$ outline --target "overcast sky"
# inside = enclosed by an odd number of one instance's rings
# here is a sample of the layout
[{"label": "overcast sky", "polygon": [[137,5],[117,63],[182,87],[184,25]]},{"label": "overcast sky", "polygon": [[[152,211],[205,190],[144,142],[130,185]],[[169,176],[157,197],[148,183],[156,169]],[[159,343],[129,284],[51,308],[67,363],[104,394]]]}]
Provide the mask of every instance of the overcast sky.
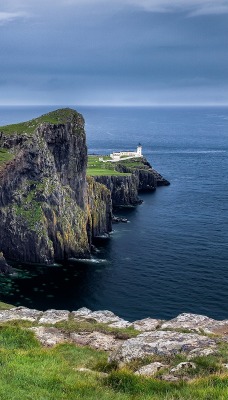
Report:
[{"label": "overcast sky", "polygon": [[1,0],[0,11],[0,104],[29,104],[122,105],[228,104],[228,0],[5,0]]}]

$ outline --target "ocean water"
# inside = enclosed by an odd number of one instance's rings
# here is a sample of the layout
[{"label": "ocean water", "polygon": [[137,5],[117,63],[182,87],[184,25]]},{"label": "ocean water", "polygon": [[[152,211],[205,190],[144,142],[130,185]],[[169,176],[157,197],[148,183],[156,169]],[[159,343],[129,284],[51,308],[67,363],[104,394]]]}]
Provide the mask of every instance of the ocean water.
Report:
[{"label": "ocean water", "polygon": [[[182,312],[190,312],[203,314],[220,319],[228,319],[228,185],[227,177],[228,169],[228,108],[173,108],[143,108],[75,107],[86,119],[87,142],[90,153],[105,154],[113,151],[134,149],[140,141],[143,146],[143,153],[154,167],[170,181],[171,186],[158,188],[154,193],[141,195],[143,204],[134,209],[120,210],[116,213],[129,219],[129,224],[114,224],[111,239],[100,246],[99,251],[90,262],[71,262],[66,266],[44,267],[16,265],[18,271],[13,277],[0,277],[0,299],[15,304],[44,309],[50,308],[75,309],[85,306],[93,310],[108,309],[130,320],[147,317],[171,318]],[[49,106],[43,107],[0,107],[0,125],[26,120],[57,108]]]}]

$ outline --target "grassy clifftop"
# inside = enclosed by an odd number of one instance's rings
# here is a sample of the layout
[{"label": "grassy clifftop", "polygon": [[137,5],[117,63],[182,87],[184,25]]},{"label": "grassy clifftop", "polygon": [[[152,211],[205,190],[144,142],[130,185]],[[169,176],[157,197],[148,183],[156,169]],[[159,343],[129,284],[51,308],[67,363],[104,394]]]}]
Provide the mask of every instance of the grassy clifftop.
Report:
[{"label": "grassy clifftop", "polygon": [[103,158],[106,162],[101,161],[99,160],[100,156],[94,155],[89,155],[88,158],[87,172],[87,176],[120,176],[118,175],[124,176],[128,176],[132,174],[128,172],[126,173],[118,171],[118,165],[122,164],[123,165],[127,167],[132,165],[132,164],[136,167],[143,167],[143,163],[138,159],[137,158],[137,163],[133,162],[132,159],[120,161],[121,162],[110,162],[106,161],[111,158],[108,156],[104,156]]},{"label": "grassy clifftop", "polygon": [[69,108],[63,108],[65,109],[60,109],[43,115],[37,118],[25,122],[3,126],[0,126],[0,132],[3,132],[5,134],[11,134],[16,133],[20,134],[25,133],[32,133],[39,125],[43,123],[47,123],[56,125],[61,124],[65,124],[71,122],[73,122],[74,119],[79,117],[82,118],[82,116],[74,110]]}]

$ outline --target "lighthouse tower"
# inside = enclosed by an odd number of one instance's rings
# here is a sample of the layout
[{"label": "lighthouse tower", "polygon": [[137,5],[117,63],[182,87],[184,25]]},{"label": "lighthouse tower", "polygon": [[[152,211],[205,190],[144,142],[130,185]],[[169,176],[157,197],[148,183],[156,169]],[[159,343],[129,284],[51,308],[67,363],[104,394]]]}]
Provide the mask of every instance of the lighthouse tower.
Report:
[{"label": "lighthouse tower", "polygon": [[138,157],[142,157],[142,145],[139,143],[137,147],[137,155]]}]

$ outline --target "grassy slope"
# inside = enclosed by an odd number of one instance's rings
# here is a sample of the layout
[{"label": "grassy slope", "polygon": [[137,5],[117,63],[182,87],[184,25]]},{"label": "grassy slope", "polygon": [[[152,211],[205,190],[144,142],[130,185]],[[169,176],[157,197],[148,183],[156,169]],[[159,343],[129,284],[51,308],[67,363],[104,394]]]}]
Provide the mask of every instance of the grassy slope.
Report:
[{"label": "grassy slope", "polygon": [[[115,163],[109,162],[103,163],[105,162],[99,161],[99,156],[95,156],[91,155],[88,157],[87,176],[128,176],[131,174],[127,173],[122,173],[118,171],[115,170]],[[107,160],[110,157],[106,156],[102,158]]]},{"label": "grassy slope", "polygon": [[0,167],[5,164],[5,163],[9,161],[13,158],[13,154],[8,151],[5,149],[0,148]]},{"label": "grassy slope", "polygon": [[[0,400],[7,400],[75,400],[79,399],[94,400],[199,400],[228,400],[228,375],[222,374],[221,363],[228,361],[228,344],[221,346],[219,355],[212,357],[199,357],[193,360],[198,368],[189,372],[190,376],[195,379],[188,383],[181,381],[177,383],[170,383],[150,378],[145,378],[134,375],[133,371],[140,367],[140,361],[134,362],[124,369],[116,369],[115,365],[107,364],[107,353],[83,347],[79,347],[72,344],[62,344],[52,348],[43,348],[34,337],[32,332],[22,329],[32,323],[15,321],[0,325],[0,363],[1,367],[0,388]],[[105,331],[105,325],[86,322],[81,323],[71,321],[67,323],[61,323],[57,325],[66,331],[76,330],[76,331],[93,329]],[[170,360],[163,360],[175,365],[184,360],[184,356],[177,356]],[[95,372],[80,372],[76,370],[83,367],[88,368]],[[131,330],[124,330],[122,334],[133,336]],[[106,377],[100,376],[100,371],[108,373]],[[158,361],[158,356],[154,357]]]},{"label": "grassy slope", "polygon": [[63,109],[60,109],[43,115],[37,118],[25,122],[3,126],[0,126],[0,132],[4,132],[4,134],[10,134],[8,135],[15,133],[15,132],[19,134],[26,133],[33,133],[37,126],[43,123],[58,124],[64,124],[70,121],[71,121],[73,115],[77,115],[79,114],[75,111],[71,109],[67,108]]}]

